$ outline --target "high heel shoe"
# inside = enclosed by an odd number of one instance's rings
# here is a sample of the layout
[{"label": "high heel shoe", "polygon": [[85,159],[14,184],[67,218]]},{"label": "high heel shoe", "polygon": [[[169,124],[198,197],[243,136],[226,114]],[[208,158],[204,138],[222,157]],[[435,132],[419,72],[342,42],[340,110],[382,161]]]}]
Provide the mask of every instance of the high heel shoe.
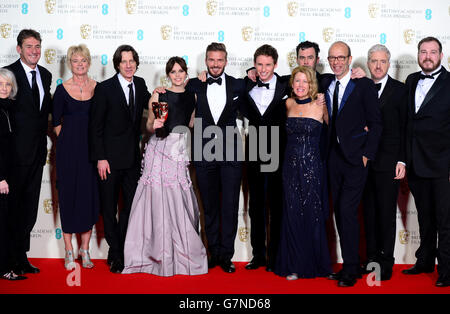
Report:
[{"label": "high heel shoe", "polygon": [[295,280],[299,279],[298,278],[298,275],[295,273],[293,273],[289,275],[285,278],[290,281]]},{"label": "high heel shoe", "polygon": [[89,268],[89,269],[94,267],[94,265],[90,258],[90,255],[88,250],[79,249],[79,257],[81,257],[82,261],[82,266],[85,268]]},{"label": "high heel shoe", "polygon": [[67,250],[65,256],[65,262],[64,267],[65,265],[66,270],[72,270],[75,266],[74,255],[72,250]]}]

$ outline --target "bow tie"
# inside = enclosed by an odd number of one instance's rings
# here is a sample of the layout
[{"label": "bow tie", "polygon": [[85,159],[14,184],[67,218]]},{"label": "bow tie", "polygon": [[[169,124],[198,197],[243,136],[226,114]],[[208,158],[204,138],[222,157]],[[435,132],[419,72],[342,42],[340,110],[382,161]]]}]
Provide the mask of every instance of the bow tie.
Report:
[{"label": "bow tie", "polygon": [[212,83],[217,83],[219,85],[223,84],[222,83],[222,78],[220,77],[216,79],[215,79],[212,77],[208,77],[206,81],[208,84],[209,85],[214,84]]},{"label": "bow tie", "polygon": [[260,87],[266,87],[266,89],[269,89],[269,85],[271,84],[267,83],[264,83],[258,79],[257,82],[257,86]]},{"label": "bow tie", "polygon": [[420,79],[424,79],[428,78],[430,79],[434,79],[434,76],[440,73],[441,71],[442,73],[442,66],[440,70],[436,72],[431,74],[432,75],[426,75],[421,73],[419,76]]},{"label": "bow tie", "polygon": [[380,91],[382,84],[383,83],[379,83],[375,84],[375,86],[378,92],[379,91]]}]

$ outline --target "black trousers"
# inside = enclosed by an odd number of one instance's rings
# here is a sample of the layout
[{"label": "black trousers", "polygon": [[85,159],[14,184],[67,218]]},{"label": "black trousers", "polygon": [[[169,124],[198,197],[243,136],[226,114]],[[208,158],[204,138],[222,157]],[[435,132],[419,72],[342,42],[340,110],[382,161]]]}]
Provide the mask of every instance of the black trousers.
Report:
[{"label": "black trousers", "polygon": [[238,224],[239,202],[240,190],[242,175],[242,162],[217,162],[214,161],[210,162],[198,162],[194,163],[199,190],[204,211],[205,231],[208,250],[211,256],[223,261],[231,260],[234,254],[234,245]]},{"label": "black trousers", "polygon": [[[111,174],[108,174],[106,180],[99,180],[99,195],[102,215],[104,222],[104,230],[105,238],[109,246],[109,251],[108,258],[112,260],[119,260],[123,262],[124,258],[124,246],[130,212],[140,173],[140,169],[138,163],[134,166],[127,169],[111,169]],[[123,207],[119,212],[117,219],[119,196],[122,191]]]},{"label": "black trousers", "polygon": [[369,167],[368,176],[364,192],[363,200],[364,218],[367,254],[367,259],[379,262],[382,268],[392,269],[395,261],[394,256],[394,252],[396,232],[396,224],[397,202],[400,180],[394,180],[395,172],[395,166],[392,171],[382,172],[376,171]]},{"label": "black trousers", "polygon": [[434,266],[436,256],[438,260],[438,271],[440,275],[450,276],[450,184],[448,176],[440,178],[424,178],[417,175],[411,166],[408,175],[408,181],[410,189],[414,198],[418,214],[419,229],[420,237],[420,245],[415,254],[417,259],[416,264],[421,266],[428,267]]},{"label": "black trousers", "polygon": [[8,197],[8,204],[11,217],[9,225],[11,237],[11,259],[13,264],[20,264],[27,261],[26,253],[30,248],[30,234],[36,222],[37,218],[43,170],[44,166],[40,160],[29,166],[13,166],[10,173],[9,186],[10,193]]},{"label": "black trousers", "polygon": [[329,183],[331,191],[335,218],[338,231],[343,262],[343,273],[350,275],[357,275],[359,270],[359,244],[360,228],[358,218],[358,207],[362,198],[364,187],[366,181],[368,169],[363,165],[362,156],[360,166],[353,165],[347,162],[342,155],[339,146],[335,146],[330,153],[328,166],[329,172]]},{"label": "black trousers", "polygon": [[261,172],[259,162],[248,162],[247,167],[249,198],[249,211],[251,231],[250,236],[252,248],[253,258],[265,261],[267,256],[267,261],[268,265],[272,265],[275,261],[277,253],[280,236],[281,221],[283,204],[282,197],[282,183],[281,168],[274,172]]},{"label": "black trousers", "polygon": [[7,195],[0,194],[0,199],[0,275],[4,274],[12,269],[12,265],[10,265],[10,253],[9,255],[10,243],[8,226],[9,218],[9,214],[7,200]]}]

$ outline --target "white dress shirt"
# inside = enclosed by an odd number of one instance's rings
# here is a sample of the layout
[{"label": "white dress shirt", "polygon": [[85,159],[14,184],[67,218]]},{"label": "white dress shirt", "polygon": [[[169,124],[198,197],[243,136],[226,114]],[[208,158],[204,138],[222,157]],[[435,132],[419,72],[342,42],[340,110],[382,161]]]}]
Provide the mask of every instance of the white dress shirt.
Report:
[{"label": "white dress shirt", "polygon": [[269,83],[269,89],[268,89],[264,86],[260,87],[259,88],[257,84],[249,93],[250,97],[251,96],[255,103],[261,115],[263,115],[270,104],[274,98],[275,90],[277,79],[276,75],[273,75],[271,79],[267,82],[262,82],[265,83]]},{"label": "white dress shirt", "polygon": [[136,95],[135,90],[135,86],[133,80],[133,78],[131,82],[127,80],[119,73],[118,74],[118,78],[123,91],[128,105],[129,103],[129,92],[130,90],[128,85],[131,83],[133,84],[132,86],[133,90],[133,94]]},{"label": "white dress shirt", "polygon": [[[417,113],[419,110],[427,94],[440,74],[441,73],[434,75],[434,79],[427,78],[423,79],[419,79],[416,89],[415,94],[415,112]],[[440,70],[442,66],[442,64],[440,67],[433,72],[434,73]],[[420,73],[425,74],[423,71]]]},{"label": "white dress shirt", "polygon": [[381,87],[379,91],[378,92],[378,98],[380,98],[386,85],[388,79],[388,75],[387,74],[377,83],[381,83]]},{"label": "white dress shirt", "polygon": [[37,65],[35,68],[36,69],[33,69],[28,66],[20,60],[25,72],[30,85],[30,88],[32,88],[32,75],[31,71],[36,71],[36,82],[39,90],[40,100],[40,110],[42,107],[42,105],[45,93],[44,90],[43,86],[42,81],[38,67]]},{"label": "white dress shirt", "polygon": [[[223,72],[221,76],[222,81],[221,85],[216,83],[210,84],[212,85],[207,84],[207,98],[211,113],[213,118],[216,125],[225,107],[227,99],[226,90],[225,74]],[[207,77],[210,77],[209,73]]]},{"label": "white dress shirt", "polygon": [[[350,80],[351,72],[349,71],[344,77],[339,80],[340,84],[339,88],[338,101],[338,111],[340,108],[342,99],[346,88]],[[327,91],[331,101],[331,108],[333,108],[333,96],[337,80],[337,78],[335,78],[335,79],[330,85]],[[333,115],[331,111],[330,116]]]}]

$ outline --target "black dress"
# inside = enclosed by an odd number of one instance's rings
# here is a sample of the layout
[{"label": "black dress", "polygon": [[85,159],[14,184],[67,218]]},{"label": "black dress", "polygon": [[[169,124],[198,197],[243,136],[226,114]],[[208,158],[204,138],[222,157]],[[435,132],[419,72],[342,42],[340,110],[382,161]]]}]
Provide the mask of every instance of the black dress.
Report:
[{"label": "black dress", "polygon": [[[12,130],[9,115],[9,110],[13,105],[13,101],[9,99],[0,99],[0,181],[6,180],[8,183],[8,170],[10,163],[10,158],[9,153],[11,150],[11,138]],[[9,247],[8,230],[9,226],[8,222],[10,218],[8,210],[7,198],[8,196],[4,194],[0,194],[0,275],[10,271],[11,269],[9,261]]]},{"label": "black dress", "polygon": [[331,273],[331,263],[328,248],[325,223],[328,213],[324,190],[326,185],[323,164],[320,152],[320,144],[322,128],[322,122],[311,118],[295,117],[288,117],[286,122],[287,142],[282,172],[284,201],[279,249],[275,268],[275,274],[285,276],[295,273],[301,278],[323,277]]},{"label": "black dress", "polygon": [[89,159],[88,148],[88,129],[89,111],[91,104],[91,100],[81,101],[72,98],[65,89],[61,83],[56,89],[54,96],[53,113],[53,126],[63,125],[57,140],[56,149],[56,166],[57,186],[59,202],[61,223],[63,232],[68,233],[81,233],[89,231],[97,221],[99,217],[99,200],[96,167]]}]

